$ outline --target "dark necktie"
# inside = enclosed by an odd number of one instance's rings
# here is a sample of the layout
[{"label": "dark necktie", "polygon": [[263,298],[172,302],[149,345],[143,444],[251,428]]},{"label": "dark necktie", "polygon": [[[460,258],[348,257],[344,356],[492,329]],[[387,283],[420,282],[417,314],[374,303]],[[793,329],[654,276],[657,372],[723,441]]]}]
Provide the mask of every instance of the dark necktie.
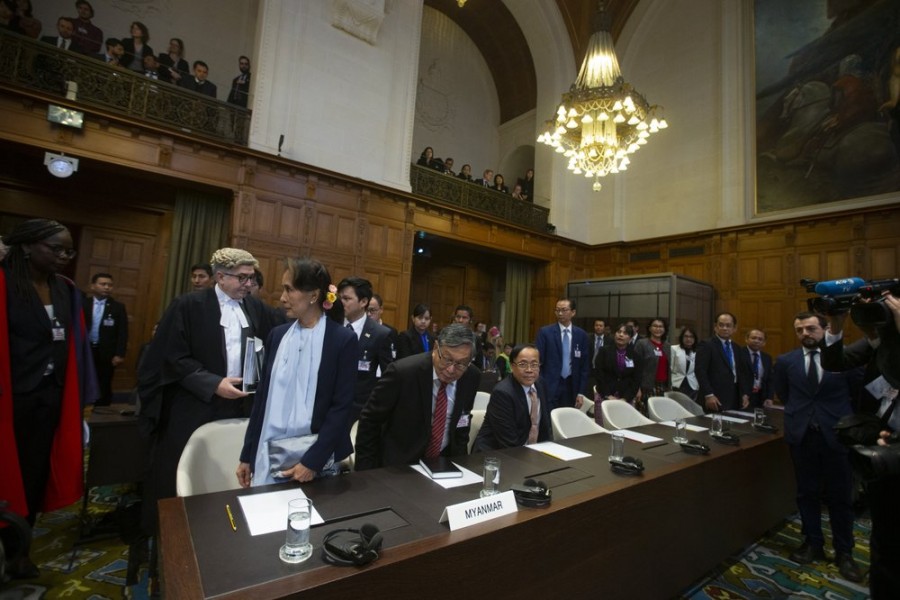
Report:
[{"label": "dark necktie", "polygon": [[759,369],[760,361],[759,352],[752,352],[752,367],[754,379],[758,381],[760,377]]},{"label": "dark necktie", "polygon": [[733,373],[735,373],[735,365],[733,351],[730,340],[725,340],[724,344],[724,348],[727,361]]},{"label": "dark necktie", "polygon": [[431,430],[431,434],[429,444],[426,451],[426,457],[432,458],[439,456],[441,449],[446,421],[447,402],[446,383],[441,382],[436,398]]},{"label": "dark necktie", "polygon": [[818,350],[813,350],[808,353],[809,362],[807,370],[807,381],[810,389],[814,394],[819,385],[819,376],[818,367],[815,361],[815,357],[818,353]]},{"label": "dark necktie", "polygon": [[532,444],[537,442],[538,438],[538,428],[539,416],[538,412],[539,404],[539,399],[533,386],[529,391],[529,397],[531,405],[530,412],[531,427],[530,428],[526,444]]},{"label": "dark necktie", "polygon": [[65,40],[64,38],[60,38],[59,43],[59,48],[65,49]]}]

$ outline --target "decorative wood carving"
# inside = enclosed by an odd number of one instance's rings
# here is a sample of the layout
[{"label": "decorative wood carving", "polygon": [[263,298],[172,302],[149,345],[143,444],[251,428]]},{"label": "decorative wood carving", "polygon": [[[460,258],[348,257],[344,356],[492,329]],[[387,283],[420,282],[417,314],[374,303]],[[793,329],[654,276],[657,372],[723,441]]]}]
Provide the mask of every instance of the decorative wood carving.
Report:
[{"label": "decorative wood carving", "polygon": [[386,14],[384,0],[332,0],[332,25],[372,45],[376,44],[378,32]]}]

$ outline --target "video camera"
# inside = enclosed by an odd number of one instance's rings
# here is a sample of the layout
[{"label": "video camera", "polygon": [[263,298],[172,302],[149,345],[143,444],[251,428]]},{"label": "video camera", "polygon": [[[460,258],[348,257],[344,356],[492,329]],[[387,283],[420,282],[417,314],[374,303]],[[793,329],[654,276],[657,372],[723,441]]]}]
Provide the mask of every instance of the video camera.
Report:
[{"label": "video camera", "polygon": [[900,297],[900,278],[865,281],[857,277],[819,282],[804,278],[799,282],[810,293],[815,293],[819,297],[807,299],[807,304],[810,311],[831,316],[849,312],[852,320],[859,326],[882,326],[893,320],[890,310],[885,306],[882,292],[889,291],[892,295]]},{"label": "video camera", "polygon": [[837,439],[851,450],[849,456],[852,467],[867,481],[886,476],[900,476],[900,433],[894,432],[887,438],[888,446],[882,446],[877,444],[879,433],[884,427],[879,419],[873,415],[863,414],[851,414],[841,418],[834,428]]}]

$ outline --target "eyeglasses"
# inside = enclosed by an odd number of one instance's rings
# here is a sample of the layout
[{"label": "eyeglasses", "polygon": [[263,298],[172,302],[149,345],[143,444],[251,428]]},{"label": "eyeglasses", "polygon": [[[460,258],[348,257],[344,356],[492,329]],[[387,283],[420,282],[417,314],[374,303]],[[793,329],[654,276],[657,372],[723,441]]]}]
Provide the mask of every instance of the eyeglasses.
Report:
[{"label": "eyeglasses", "polygon": [[554,312],[557,314],[563,314],[572,310],[571,308],[556,308]]},{"label": "eyeglasses", "polygon": [[39,244],[50,250],[57,257],[69,259],[73,258],[77,255],[77,251],[74,249],[68,248],[58,245],[53,245],[42,242],[39,242]]},{"label": "eyeglasses", "polygon": [[537,362],[528,362],[523,361],[519,362],[511,363],[523,371],[534,370],[539,370],[541,363]]},{"label": "eyeglasses", "polygon": [[255,274],[237,274],[221,271],[220,272],[224,275],[236,278],[239,284],[240,285],[244,285],[249,282],[256,283]]},{"label": "eyeglasses", "polygon": [[366,311],[369,314],[374,314],[379,313],[381,309],[378,307],[368,307]]},{"label": "eyeglasses", "polygon": [[439,342],[435,342],[435,346],[437,350],[439,358],[439,364],[442,369],[449,369],[452,367],[455,371],[456,369],[465,370],[473,363],[471,358],[466,362],[455,361],[451,359],[444,359],[442,355]]}]

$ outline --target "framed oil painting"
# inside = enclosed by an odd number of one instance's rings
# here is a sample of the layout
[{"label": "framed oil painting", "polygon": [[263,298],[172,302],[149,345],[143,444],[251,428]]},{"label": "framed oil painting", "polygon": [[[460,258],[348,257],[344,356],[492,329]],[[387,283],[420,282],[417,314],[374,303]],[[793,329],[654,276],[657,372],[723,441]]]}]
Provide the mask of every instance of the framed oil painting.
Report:
[{"label": "framed oil painting", "polygon": [[754,0],[756,110],[756,214],[762,214],[858,199],[896,199],[900,190],[900,0]]}]

